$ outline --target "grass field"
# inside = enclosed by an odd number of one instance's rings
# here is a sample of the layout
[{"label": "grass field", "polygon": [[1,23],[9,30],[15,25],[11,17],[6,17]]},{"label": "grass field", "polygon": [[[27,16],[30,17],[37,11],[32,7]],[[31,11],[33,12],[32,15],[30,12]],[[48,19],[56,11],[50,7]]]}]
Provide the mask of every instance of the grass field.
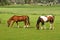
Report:
[{"label": "grass field", "polygon": [[[22,6],[10,6],[0,7],[0,19],[2,23],[0,25],[0,40],[60,40],[60,18],[59,20],[60,16],[60,6],[39,6],[33,5],[35,6],[29,5],[28,6],[26,5]],[[46,30],[36,30],[36,22],[38,17],[42,15],[48,15],[51,14],[55,16],[55,20],[54,24],[55,30],[50,30],[48,29],[49,27],[49,23],[46,23],[47,30],[46,28]],[[23,25],[24,27],[24,23],[23,22],[19,22],[20,28],[17,28],[16,22],[11,29],[10,27],[9,29],[7,26],[7,23],[6,23],[8,19],[12,16],[14,15],[28,15],[30,18],[30,25],[31,23],[30,28],[28,28],[24,29]]]}]

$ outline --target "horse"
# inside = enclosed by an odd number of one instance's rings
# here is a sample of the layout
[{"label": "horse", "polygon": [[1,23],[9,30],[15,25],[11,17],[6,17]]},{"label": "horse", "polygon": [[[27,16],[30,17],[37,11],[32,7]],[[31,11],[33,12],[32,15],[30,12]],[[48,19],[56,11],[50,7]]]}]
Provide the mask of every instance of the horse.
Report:
[{"label": "horse", "polygon": [[29,16],[20,16],[14,15],[10,18],[9,18],[7,22],[9,28],[11,26],[12,27],[15,22],[16,22],[16,23],[19,29],[18,21],[19,22],[23,21],[25,25],[24,28],[29,26],[30,24],[29,20]]},{"label": "horse", "polygon": [[54,26],[53,25],[55,17],[52,15],[47,15],[45,16],[39,16],[37,20],[36,27],[38,29],[39,29],[39,25],[41,22],[41,26],[40,29],[46,29],[45,24],[47,22],[51,23],[50,24],[50,29],[49,27],[50,30],[54,29]]}]

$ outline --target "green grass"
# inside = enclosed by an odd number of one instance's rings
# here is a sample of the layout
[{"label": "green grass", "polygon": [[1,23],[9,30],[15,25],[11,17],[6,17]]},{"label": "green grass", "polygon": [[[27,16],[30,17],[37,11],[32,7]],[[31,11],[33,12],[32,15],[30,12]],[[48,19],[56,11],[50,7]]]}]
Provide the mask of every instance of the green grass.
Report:
[{"label": "green grass", "polygon": [[[59,18],[60,18],[60,7],[59,6],[52,6],[50,7],[50,6],[47,6],[47,7],[46,6],[42,6],[42,7],[41,6],[34,6],[32,7],[31,6],[27,8],[27,7],[24,7],[25,5],[22,8],[20,7],[19,6],[17,7],[17,6],[15,6],[11,8],[11,7],[10,8],[5,8],[3,7],[3,8],[0,8],[0,19],[2,23],[0,24],[0,40],[60,40],[60,19]],[[48,14],[51,14],[55,16],[55,22],[54,23],[55,30],[49,30],[47,29],[47,30],[36,30],[36,22],[38,17],[42,15],[48,15]],[[24,26],[24,23],[23,22],[19,22],[20,28],[17,28],[17,26],[15,22],[12,28],[9,28],[7,27],[7,21],[10,17],[14,15],[28,15],[30,17],[30,23],[31,25],[30,25],[30,28],[26,28],[25,30],[23,26]],[[49,23],[46,23],[46,27],[49,28]],[[19,8],[18,7],[19,7]]]}]

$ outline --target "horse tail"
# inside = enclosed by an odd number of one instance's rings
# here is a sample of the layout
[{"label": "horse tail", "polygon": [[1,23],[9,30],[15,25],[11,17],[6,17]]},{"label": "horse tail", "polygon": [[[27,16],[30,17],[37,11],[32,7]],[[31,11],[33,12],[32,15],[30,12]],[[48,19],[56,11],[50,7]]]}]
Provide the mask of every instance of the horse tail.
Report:
[{"label": "horse tail", "polygon": [[28,22],[30,26],[30,20],[28,16]]},{"label": "horse tail", "polygon": [[29,15],[28,17],[27,15],[28,24],[30,25]]}]

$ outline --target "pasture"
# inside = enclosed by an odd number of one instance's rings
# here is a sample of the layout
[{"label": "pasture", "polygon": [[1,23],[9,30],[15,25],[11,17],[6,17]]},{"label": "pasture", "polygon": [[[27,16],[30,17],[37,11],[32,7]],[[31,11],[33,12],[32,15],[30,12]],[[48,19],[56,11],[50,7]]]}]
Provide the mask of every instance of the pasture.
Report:
[{"label": "pasture", "polygon": [[[0,27],[0,40],[60,40],[60,18],[59,20],[60,16],[60,6],[55,6],[57,5],[53,6],[41,6],[37,5],[39,6],[35,5],[34,6],[30,5],[19,5],[21,6],[15,5],[17,6],[8,6],[0,7],[0,18],[1,22]],[[51,14],[55,16],[55,20],[54,24],[55,30],[51,30],[47,29],[49,28],[49,23],[47,23],[44,25],[48,28],[45,30],[36,30],[36,22],[38,17],[42,15],[48,15]],[[30,18],[30,26],[31,27],[27,28],[22,27],[24,26],[24,23],[23,22],[19,22],[20,28],[17,28],[17,26],[15,22],[12,28],[10,26],[10,29],[7,25],[7,21],[11,16],[15,15],[28,15]]]}]

